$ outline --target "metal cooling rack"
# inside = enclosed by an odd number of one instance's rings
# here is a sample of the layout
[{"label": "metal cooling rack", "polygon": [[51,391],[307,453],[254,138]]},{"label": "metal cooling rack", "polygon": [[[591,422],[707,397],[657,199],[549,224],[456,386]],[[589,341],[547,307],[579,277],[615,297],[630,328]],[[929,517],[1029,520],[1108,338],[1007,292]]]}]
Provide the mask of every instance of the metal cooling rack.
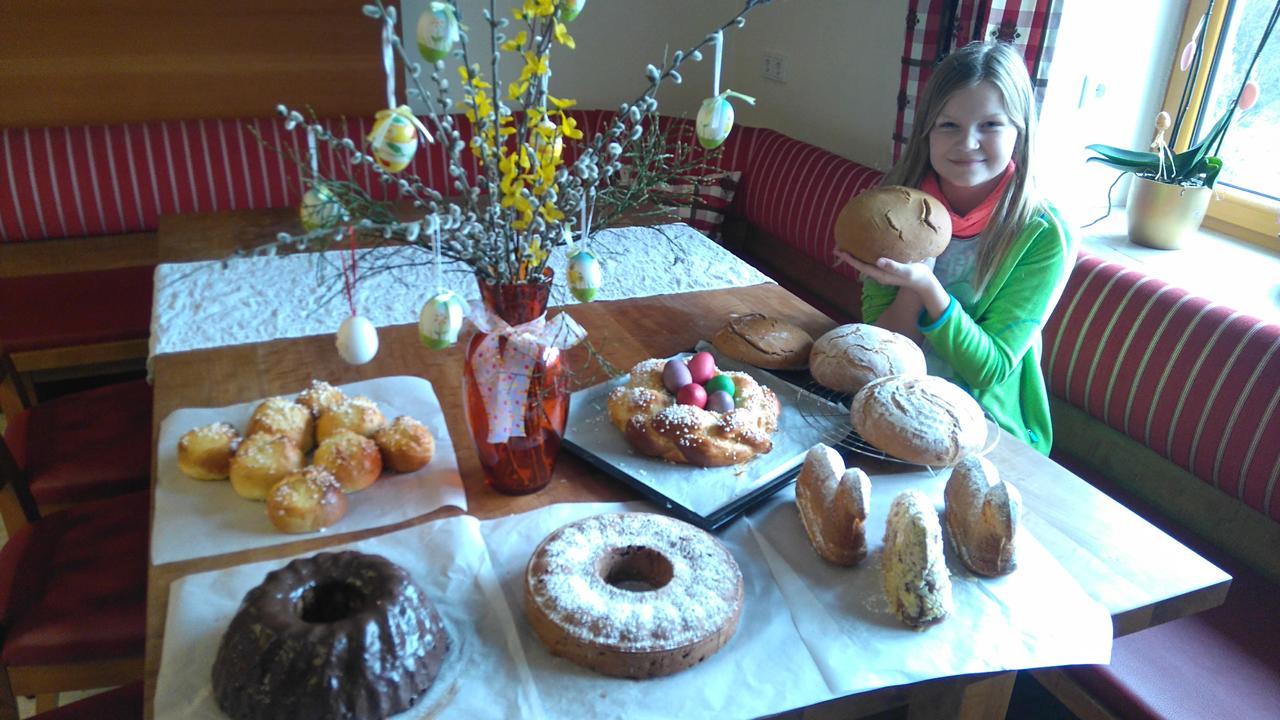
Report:
[{"label": "metal cooling rack", "polygon": [[823,443],[838,449],[842,449],[879,460],[914,466],[918,465],[887,454],[863,439],[851,426],[849,414],[851,395],[830,390],[811,380],[803,386],[797,386],[796,405],[799,414],[806,423],[819,432]]}]

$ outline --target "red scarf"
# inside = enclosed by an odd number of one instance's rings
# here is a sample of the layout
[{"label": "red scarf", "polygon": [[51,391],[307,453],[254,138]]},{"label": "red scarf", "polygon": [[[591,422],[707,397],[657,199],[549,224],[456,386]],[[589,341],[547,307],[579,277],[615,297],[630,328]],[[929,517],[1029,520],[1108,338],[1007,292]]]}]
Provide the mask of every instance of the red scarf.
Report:
[{"label": "red scarf", "polygon": [[962,216],[956,213],[942,191],[936,171],[930,170],[921,181],[920,189],[932,195],[942,203],[951,217],[953,237],[963,239],[972,238],[982,233],[987,227],[996,206],[1014,175],[1016,166],[1011,160],[998,185],[981,203],[967,214]]}]

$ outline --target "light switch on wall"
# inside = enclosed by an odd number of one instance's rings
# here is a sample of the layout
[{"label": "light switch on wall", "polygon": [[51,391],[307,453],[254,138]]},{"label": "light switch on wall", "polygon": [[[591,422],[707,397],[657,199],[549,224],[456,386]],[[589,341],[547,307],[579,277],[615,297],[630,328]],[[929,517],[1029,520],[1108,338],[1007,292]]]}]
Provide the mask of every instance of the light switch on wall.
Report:
[{"label": "light switch on wall", "polygon": [[770,51],[766,50],[764,54],[763,76],[767,79],[785,83],[788,78],[786,56],[775,51]]}]

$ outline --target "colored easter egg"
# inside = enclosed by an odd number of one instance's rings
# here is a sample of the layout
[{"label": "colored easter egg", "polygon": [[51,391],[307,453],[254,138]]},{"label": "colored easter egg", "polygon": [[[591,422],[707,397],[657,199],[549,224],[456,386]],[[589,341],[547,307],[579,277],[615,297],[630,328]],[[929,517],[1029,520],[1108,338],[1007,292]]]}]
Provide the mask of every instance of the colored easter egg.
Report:
[{"label": "colored easter egg", "polygon": [[445,3],[433,2],[419,17],[416,36],[419,51],[423,58],[430,62],[434,62],[445,59],[460,36],[458,22],[452,8]]},{"label": "colored easter egg", "polygon": [[305,192],[299,210],[299,215],[302,226],[307,232],[334,227],[342,221],[343,209],[335,195],[325,185],[314,185]]},{"label": "colored easter egg", "polygon": [[1238,101],[1238,108],[1242,111],[1247,111],[1255,105],[1260,95],[1260,90],[1257,83],[1251,81],[1246,83],[1241,92]]},{"label": "colored easter egg", "polygon": [[706,382],[716,375],[717,371],[714,358],[709,352],[704,351],[696,354],[688,361],[688,368],[690,372],[693,383],[702,384]]},{"label": "colored easter egg", "polygon": [[401,172],[411,161],[418,145],[418,133],[413,121],[409,120],[407,106],[394,110],[382,110],[377,113],[373,128],[368,137],[370,144],[370,153],[378,164],[390,172]]},{"label": "colored easter egg", "polygon": [[375,356],[378,350],[379,343],[375,326],[367,319],[360,316],[350,316],[343,321],[336,334],[336,345],[339,355],[349,364],[360,365],[368,362]]},{"label": "colored easter egg", "polygon": [[735,407],[735,402],[732,395],[722,390],[717,390],[708,396],[705,407],[709,411],[719,413],[726,413],[732,411]]},{"label": "colored easter egg", "polygon": [[710,394],[720,391],[726,392],[732,397],[735,393],[736,389],[733,380],[728,376],[720,373],[704,383],[706,391]]},{"label": "colored easter egg", "polygon": [[564,0],[561,10],[560,17],[562,21],[567,22],[573,21],[580,13],[585,6],[587,0]]},{"label": "colored easter egg", "polygon": [[700,144],[707,149],[713,149],[720,146],[727,138],[733,126],[735,113],[732,104],[723,96],[716,96],[704,100],[697,114],[695,125],[695,131]]},{"label": "colored easter egg", "polygon": [[465,310],[463,301],[457,294],[446,290],[428,300],[421,309],[418,325],[420,342],[426,347],[438,350],[447,348],[455,343],[462,328]]},{"label": "colored easter egg", "polygon": [[682,405],[688,405],[703,408],[707,402],[707,394],[705,390],[702,386],[695,383],[690,383],[681,388],[677,393],[677,402]]},{"label": "colored easter egg", "polygon": [[692,378],[689,370],[684,361],[678,359],[668,360],[663,369],[663,379],[664,387],[670,392],[675,393],[685,386],[692,383]]},{"label": "colored easter egg", "polygon": [[602,269],[599,260],[590,252],[584,249],[576,252],[568,258],[568,282],[572,295],[581,302],[589,302],[594,299],[602,283]]}]

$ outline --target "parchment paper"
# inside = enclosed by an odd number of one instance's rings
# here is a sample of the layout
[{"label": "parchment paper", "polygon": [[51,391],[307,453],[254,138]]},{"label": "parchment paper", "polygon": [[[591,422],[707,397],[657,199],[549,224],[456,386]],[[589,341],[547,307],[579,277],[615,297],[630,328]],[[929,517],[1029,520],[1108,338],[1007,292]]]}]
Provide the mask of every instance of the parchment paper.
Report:
[{"label": "parchment paper", "polygon": [[[183,475],[177,466],[177,443],[182,434],[195,427],[218,421],[229,422],[243,432],[260,400],[222,408],[190,408],[174,411],[161,423],[157,452],[157,480],[151,550],[154,565],[295,541],[315,534],[288,534],[277,531],[267,518],[264,503],[241,498],[226,481],[199,481]],[[320,532],[341,533],[388,525],[425,514],[449,504],[466,510],[466,500],[453,447],[438,399],[429,381],[415,377],[397,375],[339,386],[348,396],[365,395],[376,401],[389,422],[399,415],[410,415],[424,424],[435,437],[436,445],[433,461],[417,472],[401,474],[385,472],[370,488],[348,496],[348,513],[340,522]]]},{"label": "parchment paper", "polygon": [[1023,526],[1018,537],[1018,568],[1009,575],[993,579],[972,575],[958,560],[944,535],[948,567],[952,576],[954,611],[946,620],[920,631],[908,629],[890,610],[880,581],[883,534],[890,504],[899,492],[910,488],[924,491],[942,512],[942,495],[949,469],[932,476],[927,470],[872,478],[871,514],[866,524],[869,556],[853,569],[826,563],[812,549],[794,503],[794,486],[779,493],[747,517],[752,533],[764,548],[766,558],[799,630],[832,691],[842,695],[874,688],[961,674],[1085,663],[1109,663],[1113,628],[1108,611],[1091,598]]}]

